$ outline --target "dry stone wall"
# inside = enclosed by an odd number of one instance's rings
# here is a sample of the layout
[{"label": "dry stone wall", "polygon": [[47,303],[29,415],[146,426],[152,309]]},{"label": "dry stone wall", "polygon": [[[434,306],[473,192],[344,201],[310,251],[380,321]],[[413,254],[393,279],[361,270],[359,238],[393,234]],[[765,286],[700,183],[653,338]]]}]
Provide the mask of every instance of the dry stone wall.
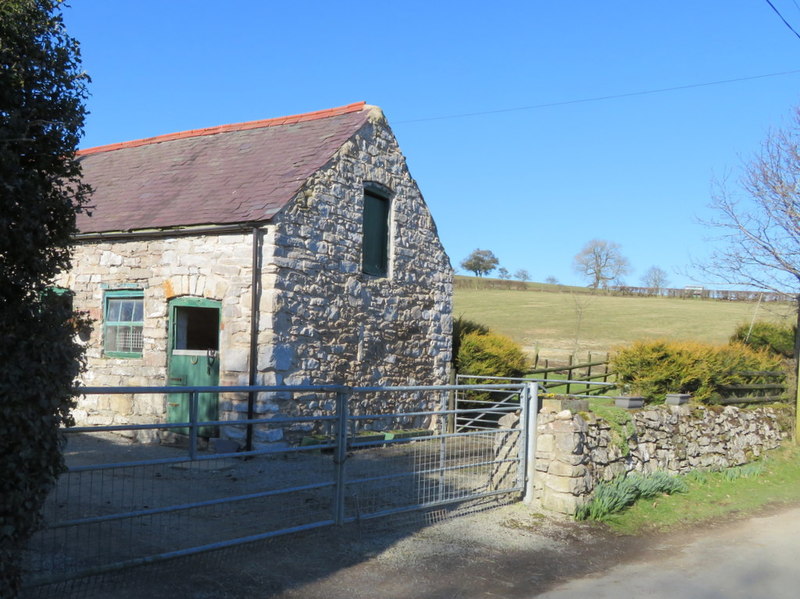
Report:
[{"label": "dry stone wall", "polygon": [[785,434],[781,432],[776,411],[770,408],[742,409],[735,407],[716,408],[693,406],[658,406],[632,412],[629,427],[613,427],[590,412],[575,414],[570,411],[542,411],[538,417],[533,506],[549,511],[572,515],[586,502],[597,485],[631,471],[645,473],[664,471],[673,474],[682,474],[695,469],[722,469],[744,464],[779,446]]}]

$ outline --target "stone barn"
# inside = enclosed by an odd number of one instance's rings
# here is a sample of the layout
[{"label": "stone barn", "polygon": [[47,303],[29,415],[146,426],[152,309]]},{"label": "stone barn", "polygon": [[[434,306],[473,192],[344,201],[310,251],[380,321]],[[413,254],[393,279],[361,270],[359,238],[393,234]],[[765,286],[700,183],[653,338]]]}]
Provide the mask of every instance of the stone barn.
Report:
[{"label": "stone barn", "polygon": [[[73,291],[74,308],[87,312],[94,325],[82,335],[87,345],[88,368],[82,383],[91,386],[172,385],[412,385],[447,384],[451,352],[452,269],[428,209],[380,108],[359,103],[312,113],[183,132],[80,151],[85,180],[95,189],[89,214],[79,214],[77,244],[72,269],[61,276],[57,286]],[[114,424],[186,421],[188,408],[184,396],[108,396],[81,397],[74,413],[78,423]],[[247,414],[247,395],[201,395],[201,418],[235,420]],[[259,395],[255,416],[293,410],[292,398]]]}]

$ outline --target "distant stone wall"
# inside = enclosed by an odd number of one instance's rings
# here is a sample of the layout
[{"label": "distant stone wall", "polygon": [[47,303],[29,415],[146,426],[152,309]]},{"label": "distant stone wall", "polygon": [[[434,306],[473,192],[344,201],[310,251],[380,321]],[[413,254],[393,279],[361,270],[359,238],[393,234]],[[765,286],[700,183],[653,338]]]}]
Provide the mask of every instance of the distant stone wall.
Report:
[{"label": "distant stone wall", "polygon": [[625,439],[606,422],[591,413],[575,414],[569,411],[542,411],[538,418],[533,505],[548,511],[572,515],[588,500],[596,485],[631,471],[646,473],[664,471],[673,474],[682,474],[695,469],[721,469],[744,464],[779,446],[785,434],[781,432],[776,411],[770,408],[742,409],[736,407],[712,408],[693,406],[656,406],[631,412],[633,426],[629,426],[629,435]]}]

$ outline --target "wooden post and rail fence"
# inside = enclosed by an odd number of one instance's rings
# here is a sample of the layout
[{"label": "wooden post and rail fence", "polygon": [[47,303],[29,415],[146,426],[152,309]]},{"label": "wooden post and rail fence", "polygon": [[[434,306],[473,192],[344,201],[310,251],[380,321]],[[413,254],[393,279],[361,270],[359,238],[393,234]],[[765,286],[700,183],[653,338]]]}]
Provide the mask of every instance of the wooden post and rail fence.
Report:
[{"label": "wooden post and rail fence", "polygon": [[[534,369],[524,375],[529,378],[535,378],[543,381],[542,386],[550,392],[563,394],[602,395],[610,389],[606,386],[594,386],[583,384],[598,381],[606,383],[615,381],[615,373],[609,368],[609,354],[601,354],[599,359],[589,352],[585,362],[578,362],[574,356],[569,356],[566,364],[555,364],[549,359],[540,360],[536,355]],[[713,402],[724,405],[782,402],[788,401],[787,396],[788,390],[787,373],[783,371],[741,371],[736,373],[743,379],[743,383],[721,386],[721,396]],[[547,384],[551,379],[553,384]]]},{"label": "wooden post and rail fence", "polygon": [[[609,370],[609,355],[605,353],[605,359],[595,359],[592,353],[588,353],[587,362],[576,362],[575,356],[569,355],[567,365],[562,364],[551,366],[551,360],[547,359],[542,360],[544,368],[537,368],[540,362],[538,354],[535,359],[534,369],[526,373],[526,377],[534,378],[543,380],[543,386],[551,392],[557,391],[568,396],[574,392],[584,394],[601,394],[609,390],[607,386],[592,387],[581,382],[601,381],[605,383],[613,382],[614,373]],[[551,378],[555,386],[551,389],[547,384]],[[566,381],[559,385],[559,381]]]},{"label": "wooden post and rail fence", "polygon": [[[605,354],[604,359],[597,359],[589,352],[586,362],[577,362],[574,356],[569,356],[567,364],[551,365],[551,361],[547,359],[543,360],[543,368],[537,367],[540,362],[537,354],[534,369],[525,376],[543,380],[543,385],[549,391],[568,395],[572,394],[599,395],[606,393],[609,388],[601,386],[592,388],[581,383],[595,381],[614,382],[616,374],[609,369],[609,355]],[[779,402],[787,400],[788,385],[786,371],[740,371],[736,373],[745,381],[739,384],[721,386],[721,396],[713,402],[724,405]],[[547,385],[549,379],[553,379],[553,385]]]},{"label": "wooden post and rail fence", "polygon": [[787,376],[785,372],[779,371],[741,371],[737,372],[748,382],[735,385],[726,385],[721,387],[724,396],[717,399],[715,403],[724,405],[748,403],[769,403],[787,401],[788,386],[786,380]]},{"label": "wooden post and rail fence", "polygon": [[[538,367],[540,360],[536,359],[534,369],[524,374],[524,378],[515,380],[535,379],[540,382],[539,389],[545,393],[553,393],[561,395],[598,396],[606,394],[617,380],[615,374],[610,368],[609,354],[605,354],[604,359],[597,359],[589,352],[586,362],[577,362],[573,356],[569,357],[567,364],[552,365],[549,359],[543,360],[543,368]],[[718,395],[710,402],[719,405],[742,405],[781,402],[789,402],[789,384],[786,371],[736,371],[742,383],[720,386]],[[486,407],[487,415],[492,413],[493,399],[488,397],[476,398],[468,393],[461,396],[456,392],[451,392],[448,404],[450,411],[460,407],[461,402],[474,402],[470,407]],[[477,382],[466,374],[456,376],[453,372],[452,383],[459,384],[457,378],[472,383]],[[454,417],[449,419],[448,430],[452,433],[457,427]],[[490,417],[473,416],[475,420],[490,422]],[[496,377],[473,377],[477,379],[492,379]]]}]

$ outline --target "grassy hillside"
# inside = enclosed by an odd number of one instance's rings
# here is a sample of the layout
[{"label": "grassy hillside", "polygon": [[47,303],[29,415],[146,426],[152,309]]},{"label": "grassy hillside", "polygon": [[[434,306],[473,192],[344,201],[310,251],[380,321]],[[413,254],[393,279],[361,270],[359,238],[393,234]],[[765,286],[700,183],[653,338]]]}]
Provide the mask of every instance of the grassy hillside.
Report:
[{"label": "grassy hillside", "polygon": [[623,297],[587,294],[584,289],[578,290],[551,291],[557,287],[531,283],[527,289],[473,289],[460,285],[455,291],[454,314],[479,322],[518,341],[530,354],[538,349],[542,357],[559,358],[574,352],[582,354],[588,351],[606,351],[637,340],[660,338],[725,343],[739,324],[750,322],[755,312],[757,319],[794,323],[794,305],[779,303],[729,302],[724,301],[651,297]]}]

